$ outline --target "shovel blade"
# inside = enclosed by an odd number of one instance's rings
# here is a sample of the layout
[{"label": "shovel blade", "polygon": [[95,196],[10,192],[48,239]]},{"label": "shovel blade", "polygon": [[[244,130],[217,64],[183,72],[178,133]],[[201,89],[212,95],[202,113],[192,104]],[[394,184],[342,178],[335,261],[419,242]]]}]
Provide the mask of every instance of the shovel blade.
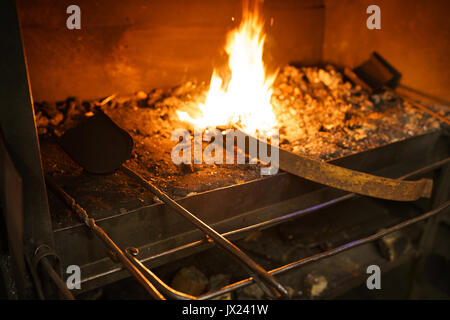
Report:
[{"label": "shovel blade", "polygon": [[130,158],[133,146],[133,142],[132,138],[129,134],[114,123],[107,115],[102,112],[98,112],[97,114],[87,119],[76,127],[68,130],[60,137],[59,142],[62,147],[68,155],[88,172],[96,174],[106,174],[114,171],[121,166],[123,162]]}]

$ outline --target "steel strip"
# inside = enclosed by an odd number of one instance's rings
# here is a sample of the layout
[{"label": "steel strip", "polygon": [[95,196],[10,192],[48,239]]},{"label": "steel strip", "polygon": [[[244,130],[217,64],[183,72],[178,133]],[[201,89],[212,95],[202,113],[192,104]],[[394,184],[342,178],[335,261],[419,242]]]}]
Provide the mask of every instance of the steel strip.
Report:
[{"label": "steel strip", "polygon": [[[257,140],[259,147],[264,146],[266,149],[279,154],[279,169],[308,180],[335,188],[367,196],[389,200],[402,201],[414,201],[424,197],[429,198],[432,192],[433,182],[431,179],[421,179],[417,181],[404,181],[386,178],[373,175],[345,168],[328,163],[301,156],[268,144],[249,135],[249,142]],[[276,163],[271,165],[277,165]]]},{"label": "steel strip", "polygon": [[[308,263],[314,262],[324,258],[332,256],[347,250],[373,241],[383,237],[389,234],[411,225],[429,218],[441,212],[447,212],[450,208],[450,202],[449,200],[435,209],[428,212],[417,217],[409,219],[386,229],[384,229],[367,237],[356,240],[327,251],[302,259],[269,271],[270,274],[274,275],[279,275],[297,268]],[[248,286],[254,282],[252,278],[248,278],[229,285],[211,293],[207,293],[197,298],[200,300],[205,300],[213,298],[235,290],[241,288]]]},{"label": "steel strip", "polygon": [[63,200],[86,226],[110,249],[113,255],[130,273],[145,289],[152,298],[159,300],[165,300],[164,296],[160,293],[134,265],[126,256],[125,254],[104,231],[103,229],[96,225],[95,220],[89,216],[85,210],[77,203],[73,197],[72,197],[56,184],[50,176],[46,176],[46,183],[52,190],[57,195]]},{"label": "steel strip", "polygon": [[[257,230],[268,228],[294,219],[307,214],[312,213],[347,200],[356,198],[359,196],[353,192],[345,195],[317,205],[303,209],[269,220],[244,227],[223,233],[222,236],[229,239],[235,238],[239,238],[244,234]],[[212,244],[207,242],[204,238],[200,240],[189,243],[138,260],[141,264],[150,262],[161,257],[173,254],[186,250],[192,249],[199,246],[207,246]],[[406,174],[397,179],[404,179],[413,178],[417,176],[431,171],[450,163],[450,158],[445,158],[445,159],[432,163],[424,167]],[[82,280],[82,283],[94,280],[108,274],[118,272],[124,269],[119,267],[104,273],[92,276]]]},{"label": "steel strip", "polygon": [[121,170],[138,180],[142,185],[148,189],[176,212],[203,232],[207,237],[208,241],[212,241],[227,252],[238,261],[247,271],[252,277],[256,279],[258,284],[265,293],[270,297],[274,297],[278,298],[283,297],[288,297],[287,290],[263,268],[236,246],[212,228],[175,201],[147,180],[134,171],[122,164]]}]

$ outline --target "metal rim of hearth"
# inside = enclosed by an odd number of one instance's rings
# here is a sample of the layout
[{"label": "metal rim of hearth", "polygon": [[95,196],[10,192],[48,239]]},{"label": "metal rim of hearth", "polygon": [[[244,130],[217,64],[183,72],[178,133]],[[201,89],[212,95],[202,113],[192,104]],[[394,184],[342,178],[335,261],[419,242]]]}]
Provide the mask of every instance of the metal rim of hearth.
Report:
[{"label": "metal rim of hearth", "polygon": [[[181,252],[185,250],[203,245],[206,246],[213,244],[211,239],[202,239],[141,259],[137,259],[138,251],[136,248],[130,247],[123,251],[126,257],[141,274],[145,273],[151,280],[149,281],[154,289],[159,293],[158,289],[171,299],[193,299],[204,300],[211,299],[250,285],[256,282],[252,276],[221,288],[215,291],[204,294],[196,297],[185,294],[174,289],[169,286],[161,280],[148,268],[144,264],[161,257]],[[446,212],[450,207],[450,201],[447,201],[432,210],[413,218],[404,221],[366,237],[358,239],[337,247],[290,263],[266,272],[273,276],[282,274],[295,269],[306,264],[313,262],[332,256],[349,249],[374,241],[394,232],[416,223],[427,219],[439,213]],[[274,226],[322,209],[327,208],[347,200],[365,196],[351,193],[345,195],[317,205],[300,210],[272,219],[220,234],[224,237],[228,238],[263,229]],[[408,179],[441,168],[450,163],[450,157],[426,166],[402,176],[398,179]],[[107,274],[115,273],[124,269],[124,267],[118,267],[105,273],[99,274],[83,279],[82,282],[90,281]]]}]

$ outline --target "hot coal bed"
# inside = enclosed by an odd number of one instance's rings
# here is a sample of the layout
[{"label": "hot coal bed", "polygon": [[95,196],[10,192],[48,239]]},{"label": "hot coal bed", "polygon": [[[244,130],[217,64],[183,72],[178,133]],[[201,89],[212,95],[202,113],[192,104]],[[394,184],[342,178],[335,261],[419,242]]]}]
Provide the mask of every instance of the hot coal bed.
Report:
[{"label": "hot coal bed", "polygon": [[[412,201],[398,201],[362,195],[314,182],[281,169],[274,175],[261,176],[262,163],[251,164],[252,156],[246,151],[244,164],[173,163],[172,152],[179,141],[171,137],[176,128],[189,128],[189,135],[194,138],[192,123],[180,120],[180,112],[195,114],[208,97],[209,83],[192,78],[177,86],[138,90],[132,95],[111,94],[94,99],[71,97],[61,101],[49,100],[34,101],[33,111],[43,177],[47,177],[46,185],[36,184],[35,189],[45,192],[50,214],[49,221],[54,247],[25,245],[25,282],[16,279],[13,237],[4,238],[1,264],[3,277],[9,298],[35,298],[50,297],[88,299],[146,299],[150,298],[249,299],[281,298],[263,287],[269,283],[244,267],[218,245],[219,241],[176,214],[174,208],[144,183],[148,181],[242,251],[287,290],[284,298],[296,299],[449,297],[443,281],[429,281],[427,268],[439,268],[448,264],[449,249],[445,243],[450,193],[450,152],[447,120],[450,115],[450,109],[442,103],[418,102],[389,87],[373,88],[354,73],[359,71],[324,63],[307,66],[294,63],[280,67],[272,86],[271,104],[278,126],[280,149],[294,155],[382,177],[408,181],[431,179],[433,188],[430,197],[418,197]],[[61,144],[61,136],[102,113],[133,138],[131,157],[124,162],[125,170],[119,169],[107,174],[92,174],[71,158]],[[384,291],[367,290],[368,266],[379,266],[383,276]],[[64,271],[71,265],[81,266],[81,287],[68,291],[60,286],[72,275]],[[136,269],[157,284],[155,291],[138,275]],[[233,126],[217,126],[223,136],[241,124]],[[6,135],[3,150],[10,150],[12,140]],[[212,142],[201,140],[202,152]],[[431,254],[435,262],[424,259]],[[25,218],[24,223],[37,224]],[[17,152],[10,152],[14,160]]]}]

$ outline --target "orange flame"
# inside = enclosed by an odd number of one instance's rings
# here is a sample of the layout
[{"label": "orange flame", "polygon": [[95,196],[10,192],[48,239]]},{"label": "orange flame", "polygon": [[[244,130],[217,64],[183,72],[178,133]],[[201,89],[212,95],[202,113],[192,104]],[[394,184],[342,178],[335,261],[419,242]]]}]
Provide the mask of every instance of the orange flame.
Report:
[{"label": "orange flame", "polygon": [[192,118],[185,112],[177,111],[180,120],[187,121],[200,128],[235,125],[251,135],[258,130],[263,131],[269,131],[277,125],[270,101],[272,93],[271,87],[277,74],[267,75],[262,57],[265,38],[263,28],[264,22],[260,17],[257,2],[252,11],[248,10],[248,3],[245,2],[242,21],[239,27],[228,34],[225,49],[229,57],[228,65],[230,72],[229,82],[221,78],[216,70],[213,72],[205,103],[198,105],[203,116],[196,118]]}]

